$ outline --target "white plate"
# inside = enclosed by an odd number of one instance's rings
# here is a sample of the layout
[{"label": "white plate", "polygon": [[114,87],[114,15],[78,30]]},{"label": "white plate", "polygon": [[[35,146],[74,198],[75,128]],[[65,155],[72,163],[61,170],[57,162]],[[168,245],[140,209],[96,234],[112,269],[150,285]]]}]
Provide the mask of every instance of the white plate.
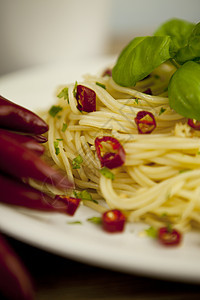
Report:
[{"label": "white plate", "polygon": [[[37,247],[62,256],[98,266],[104,267],[131,273],[139,274],[172,280],[200,283],[200,234],[192,232],[186,235],[181,246],[173,248],[166,248],[159,245],[152,239],[140,236],[141,225],[127,224],[124,234],[110,234],[106,233],[97,225],[89,223],[86,219],[99,214],[86,207],[81,206],[74,217],[69,217],[62,214],[39,213],[31,212],[25,210],[12,208],[2,204],[0,207],[0,227],[1,231]],[[63,62],[63,64],[56,64],[32,69],[5,76],[0,79],[0,94],[28,108],[36,110],[42,108],[49,107],[54,101],[54,91],[58,85],[73,82],[80,79],[82,74],[89,73],[95,73],[114,61],[110,58],[100,58],[95,60],[85,61]],[[82,221],[82,225],[72,225],[67,222],[76,221]]]}]

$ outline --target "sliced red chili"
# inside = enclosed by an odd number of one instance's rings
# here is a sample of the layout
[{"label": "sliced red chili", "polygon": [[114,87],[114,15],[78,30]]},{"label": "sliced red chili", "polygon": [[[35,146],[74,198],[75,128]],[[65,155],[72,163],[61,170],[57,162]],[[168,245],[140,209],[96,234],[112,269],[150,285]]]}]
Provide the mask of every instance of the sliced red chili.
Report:
[{"label": "sliced red chili", "polygon": [[162,245],[171,246],[180,244],[181,240],[182,237],[180,232],[174,229],[170,229],[166,227],[163,227],[159,229],[158,234],[158,239]]},{"label": "sliced red chili", "polygon": [[114,209],[105,212],[102,217],[102,225],[104,230],[108,232],[114,233],[115,232],[122,232],[124,229],[126,218],[123,213],[120,210]]},{"label": "sliced red chili", "polygon": [[103,72],[102,77],[107,76],[111,77],[112,75],[112,69],[108,68]]},{"label": "sliced red chili", "polygon": [[135,120],[138,130],[139,133],[142,134],[147,134],[152,132],[156,127],[156,122],[155,118],[153,114],[147,111],[139,111],[136,116]]},{"label": "sliced red chili", "polygon": [[82,85],[77,85],[76,98],[78,103],[77,107],[80,111],[91,112],[96,111],[96,93],[91,89]]},{"label": "sliced red chili", "polygon": [[188,125],[191,127],[196,130],[200,130],[200,121],[193,119],[188,119]]},{"label": "sliced red chili", "polygon": [[63,195],[56,195],[55,200],[63,201],[66,205],[67,203],[66,212],[66,213],[72,216],[74,215],[80,203],[81,199],[72,197],[70,197]]},{"label": "sliced red chili", "polygon": [[147,94],[152,95],[152,91],[151,88],[147,88],[149,89],[146,89],[143,93]]},{"label": "sliced red chili", "polygon": [[112,137],[108,136],[105,136],[101,137],[97,137],[95,140],[95,146],[97,153],[97,155],[101,163],[101,166],[104,167],[111,169],[119,167],[124,164],[125,160],[125,151],[123,147],[118,140]]}]

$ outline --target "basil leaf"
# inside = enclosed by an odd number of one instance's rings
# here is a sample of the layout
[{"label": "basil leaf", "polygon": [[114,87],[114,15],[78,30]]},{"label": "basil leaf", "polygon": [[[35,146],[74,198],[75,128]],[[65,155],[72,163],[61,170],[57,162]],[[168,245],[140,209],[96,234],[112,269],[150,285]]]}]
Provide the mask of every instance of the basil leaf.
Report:
[{"label": "basil leaf", "polygon": [[198,23],[194,28],[192,32],[190,37],[189,37],[187,45],[178,51],[175,57],[176,61],[180,63],[181,64],[185,63],[186,61],[193,60],[197,62],[200,62],[200,23]]},{"label": "basil leaf", "polygon": [[182,116],[200,121],[200,65],[192,61],[188,61],[179,68],[173,75],[169,83],[168,91],[169,103],[170,107]]},{"label": "basil leaf", "polygon": [[138,37],[133,39],[125,48],[121,53],[112,71],[112,76],[114,81],[118,84],[122,86],[135,86],[136,82],[144,78],[151,73],[154,69],[167,60],[172,57],[170,52],[171,38],[168,36],[148,36],[144,37]]},{"label": "basil leaf", "polygon": [[164,23],[158,28],[154,34],[156,36],[165,36],[167,35],[171,37],[173,43],[172,44],[171,52],[172,51],[175,53],[181,48],[185,46],[187,43],[189,37],[195,25],[195,24],[192,23],[184,20],[178,19],[174,18],[176,19],[172,19]]}]

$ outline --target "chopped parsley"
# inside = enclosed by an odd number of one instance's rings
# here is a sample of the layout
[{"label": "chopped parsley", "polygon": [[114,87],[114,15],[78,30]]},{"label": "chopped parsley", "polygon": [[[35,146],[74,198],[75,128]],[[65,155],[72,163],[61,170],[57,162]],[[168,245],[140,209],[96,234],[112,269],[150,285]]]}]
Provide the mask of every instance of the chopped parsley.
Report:
[{"label": "chopped parsley", "polygon": [[95,224],[101,224],[102,222],[102,218],[100,217],[93,217],[89,218],[86,220]]},{"label": "chopped parsley", "polygon": [[165,112],[167,110],[165,108],[161,107],[160,109],[159,116]]},{"label": "chopped parsley", "polygon": [[76,224],[80,224],[81,226],[82,222],[80,221],[70,221],[72,222],[67,222],[67,224],[72,224],[70,225]]},{"label": "chopped parsley", "polygon": [[56,96],[59,98],[64,98],[64,100],[67,100],[69,102],[68,87],[66,87],[62,89],[61,92]]},{"label": "chopped parsley", "polygon": [[83,164],[83,159],[80,154],[75,158],[73,159],[72,164],[72,168],[75,169],[80,169],[82,162]]},{"label": "chopped parsley", "polygon": [[61,131],[64,132],[65,132],[68,126],[66,123],[63,123]]},{"label": "chopped parsley", "polygon": [[77,93],[77,86],[78,84],[76,80],[73,91],[73,95],[76,99]]},{"label": "chopped parsley", "polygon": [[54,147],[56,156],[57,155],[60,153],[59,145],[59,141],[57,140],[55,141],[54,142]]},{"label": "chopped parsley", "polygon": [[58,106],[53,105],[50,109],[49,112],[49,114],[53,117],[55,117],[61,110],[62,112],[62,107],[58,105]]},{"label": "chopped parsley", "polygon": [[85,190],[78,192],[74,191],[74,193],[75,197],[80,199],[83,200],[91,201],[95,203],[99,203],[97,201],[93,199],[91,195],[87,190]]},{"label": "chopped parsley", "polygon": [[99,170],[101,174],[107,178],[112,179],[110,180],[114,180],[115,176],[107,167],[103,167],[103,168]]},{"label": "chopped parsley", "polygon": [[106,86],[103,84],[99,82],[96,82],[96,86],[97,85],[105,89],[106,89]]},{"label": "chopped parsley", "polygon": [[134,99],[134,100],[137,105],[139,100],[140,99],[136,98]]},{"label": "chopped parsley", "polygon": [[157,236],[157,229],[151,226],[145,230],[146,234],[150,237],[152,238],[156,238]]}]

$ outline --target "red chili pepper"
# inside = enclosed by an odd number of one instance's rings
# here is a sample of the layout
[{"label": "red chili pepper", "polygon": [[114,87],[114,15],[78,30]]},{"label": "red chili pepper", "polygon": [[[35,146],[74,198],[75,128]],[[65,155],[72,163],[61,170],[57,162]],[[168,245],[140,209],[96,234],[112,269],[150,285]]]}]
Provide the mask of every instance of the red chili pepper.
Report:
[{"label": "red chili pepper", "polygon": [[108,68],[103,72],[102,77],[108,76],[111,77],[112,75],[112,69]]},{"label": "red chili pepper", "polygon": [[193,119],[188,119],[188,125],[191,127],[196,130],[200,130],[200,121]]},{"label": "red chili pepper", "polygon": [[96,111],[96,93],[92,90],[89,88],[82,85],[77,85],[77,87],[76,98],[78,103],[77,108],[81,111],[87,112],[91,112]]},{"label": "red chili pepper", "polygon": [[136,116],[135,120],[138,130],[139,133],[142,134],[148,134],[152,132],[156,127],[156,122],[155,118],[153,114],[147,111],[139,111]]},{"label": "red chili pepper", "polygon": [[121,232],[124,230],[124,226],[125,224],[126,218],[123,213],[120,210],[114,209],[105,212],[102,217],[102,221],[103,229],[108,232],[114,233],[115,232]]},{"label": "red chili pepper", "polygon": [[56,186],[59,188],[64,189],[72,188],[73,184],[68,180],[66,176],[60,172],[56,170],[51,167],[46,163],[37,155],[35,153],[19,143],[14,139],[13,139],[2,130],[0,133],[0,170],[4,172],[17,178],[24,178],[26,179],[31,178],[42,182],[51,184]]},{"label": "red chili pepper", "polygon": [[1,96],[0,97],[0,128],[1,128],[32,134],[41,134],[47,131],[48,131],[48,125],[38,116],[29,110],[12,102]]},{"label": "red chili pepper", "polygon": [[7,299],[14,300],[30,300],[34,299],[34,289],[32,280],[30,275],[24,265],[21,261],[17,255],[13,250],[8,244],[4,237],[0,235],[0,287],[0,291]]},{"label": "red chili pepper", "polygon": [[38,143],[34,137],[20,134],[13,132],[2,129],[0,129],[0,134],[6,135],[8,139],[9,138],[14,140],[18,143],[35,152],[36,154],[41,155],[43,154],[45,149],[42,145]]},{"label": "red chili pepper", "polygon": [[147,88],[149,89],[146,89],[143,93],[147,94],[152,95],[152,91],[151,88]]},{"label": "red chili pepper", "polygon": [[163,227],[159,229],[158,234],[158,239],[162,245],[171,246],[180,244],[181,240],[181,233],[178,231],[174,229],[170,230],[170,229],[166,227]]},{"label": "red chili pepper", "polygon": [[125,151],[123,147],[118,140],[112,137],[108,136],[105,136],[101,137],[97,137],[95,140],[95,146],[97,153],[97,155],[101,163],[101,167],[106,167],[110,169],[116,168],[124,164],[125,160]]},{"label": "red chili pepper", "polygon": [[[48,139],[46,136],[42,135],[31,135],[32,138],[36,140],[34,141],[37,141],[39,143],[45,143],[49,140]],[[28,135],[29,137],[31,136],[29,135]]]},{"label": "red chili pepper", "polygon": [[16,180],[4,174],[0,174],[0,187],[1,193],[0,202],[5,203],[10,205],[14,205],[28,208],[42,211],[67,213],[68,209],[68,204],[62,199],[56,199],[52,198],[47,195],[24,183]]},{"label": "red chili pepper", "polygon": [[55,199],[58,200],[59,200],[63,201],[66,205],[67,209],[66,208],[66,213],[72,216],[74,215],[80,203],[81,199],[72,197],[70,197],[63,195],[56,195]]}]

